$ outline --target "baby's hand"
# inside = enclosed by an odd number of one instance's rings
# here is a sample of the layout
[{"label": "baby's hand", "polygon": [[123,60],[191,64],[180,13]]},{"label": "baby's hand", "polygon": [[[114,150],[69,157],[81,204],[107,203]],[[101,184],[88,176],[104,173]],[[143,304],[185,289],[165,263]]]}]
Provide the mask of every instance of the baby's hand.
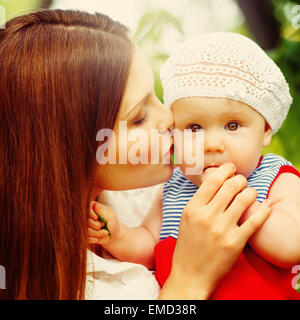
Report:
[{"label": "baby's hand", "polygon": [[88,223],[88,243],[93,244],[98,244],[102,245],[107,244],[118,237],[120,229],[120,224],[114,211],[109,207],[98,202],[92,201],[90,209]]}]

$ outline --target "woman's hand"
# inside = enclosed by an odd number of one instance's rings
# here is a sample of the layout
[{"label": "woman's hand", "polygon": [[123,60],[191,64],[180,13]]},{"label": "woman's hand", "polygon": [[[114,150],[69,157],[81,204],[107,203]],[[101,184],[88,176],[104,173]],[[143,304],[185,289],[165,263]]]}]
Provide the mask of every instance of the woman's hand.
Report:
[{"label": "woman's hand", "polygon": [[109,207],[105,205],[98,202],[92,201],[89,214],[88,225],[88,243],[92,244],[96,244],[103,245],[107,244],[118,237],[120,230],[120,224],[114,211]]},{"label": "woman's hand", "polygon": [[237,223],[244,212],[255,200],[257,195],[255,188],[247,188],[247,179],[240,175],[234,176],[235,168],[232,163],[226,163],[209,173],[203,175],[203,182],[193,197],[188,203],[182,214],[176,247],[174,253],[171,273],[162,290],[160,299],[207,299],[214,290],[220,281],[232,267],[251,235],[262,225],[269,215],[271,210],[268,203],[262,203],[257,211],[239,227]]}]

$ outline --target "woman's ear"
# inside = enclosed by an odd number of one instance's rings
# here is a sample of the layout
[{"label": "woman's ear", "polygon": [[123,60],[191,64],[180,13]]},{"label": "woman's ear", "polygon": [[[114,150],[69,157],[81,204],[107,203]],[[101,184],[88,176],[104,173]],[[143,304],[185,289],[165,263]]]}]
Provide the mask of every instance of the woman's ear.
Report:
[{"label": "woman's ear", "polygon": [[265,130],[263,140],[263,146],[265,147],[269,145],[271,141],[272,137],[272,130],[268,123],[266,121],[265,124]]}]

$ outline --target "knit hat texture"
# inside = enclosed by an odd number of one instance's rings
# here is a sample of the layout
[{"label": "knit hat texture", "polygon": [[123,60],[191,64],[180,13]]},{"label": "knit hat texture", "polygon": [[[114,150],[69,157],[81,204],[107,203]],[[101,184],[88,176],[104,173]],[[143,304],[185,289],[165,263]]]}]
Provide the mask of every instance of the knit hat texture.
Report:
[{"label": "knit hat texture", "polygon": [[178,99],[189,97],[205,97],[228,98],[242,102],[250,106],[263,116],[272,129],[273,134],[278,131],[286,117],[292,101],[288,85],[282,72],[269,56],[252,40],[239,34],[228,32],[209,33],[195,37],[183,43],[178,49],[174,51],[161,68],[161,79],[164,92],[164,104],[169,107]]}]

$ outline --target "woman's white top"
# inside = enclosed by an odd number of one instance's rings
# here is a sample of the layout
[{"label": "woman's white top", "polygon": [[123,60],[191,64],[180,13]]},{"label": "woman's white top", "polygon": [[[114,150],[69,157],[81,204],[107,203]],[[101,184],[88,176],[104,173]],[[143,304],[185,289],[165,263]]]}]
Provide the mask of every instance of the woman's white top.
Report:
[{"label": "woman's white top", "polygon": [[[86,300],[156,300],[160,292],[160,288],[155,278],[154,272],[148,270],[145,266],[138,264],[125,262],[121,262],[104,253],[101,257],[88,250],[87,260]],[[118,215],[119,220],[130,227],[134,227],[140,224],[147,212],[160,186],[157,186],[149,188],[115,192],[116,191],[106,191],[102,193],[100,201],[112,207]]]},{"label": "woman's white top", "polygon": [[153,272],[148,270],[145,266],[137,264],[125,262],[121,262],[115,259],[103,258],[98,256],[92,252],[88,250],[86,289],[86,295],[85,299],[90,300],[156,300],[159,294],[160,289]]}]

